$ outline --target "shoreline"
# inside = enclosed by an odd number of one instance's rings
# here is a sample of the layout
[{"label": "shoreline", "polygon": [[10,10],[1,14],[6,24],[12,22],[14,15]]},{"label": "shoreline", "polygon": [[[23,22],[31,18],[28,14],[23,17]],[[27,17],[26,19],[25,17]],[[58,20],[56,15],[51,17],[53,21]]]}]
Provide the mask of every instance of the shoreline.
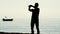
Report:
[{"label": "shoreline", "polygon": [[0,34],[32,34],[30,33],[20,33],[10,32],[12,33],[6,32],[0,32]]}]

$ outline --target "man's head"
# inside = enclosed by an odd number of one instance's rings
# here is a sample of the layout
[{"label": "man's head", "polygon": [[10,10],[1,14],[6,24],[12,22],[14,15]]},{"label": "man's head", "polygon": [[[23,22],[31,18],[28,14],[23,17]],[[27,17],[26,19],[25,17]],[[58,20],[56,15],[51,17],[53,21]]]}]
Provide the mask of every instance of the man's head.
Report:
[{"label": "man's head", "polygon": [[35,8],[38,8],[38,5],[40,4],[36,3],[35,4]]}]

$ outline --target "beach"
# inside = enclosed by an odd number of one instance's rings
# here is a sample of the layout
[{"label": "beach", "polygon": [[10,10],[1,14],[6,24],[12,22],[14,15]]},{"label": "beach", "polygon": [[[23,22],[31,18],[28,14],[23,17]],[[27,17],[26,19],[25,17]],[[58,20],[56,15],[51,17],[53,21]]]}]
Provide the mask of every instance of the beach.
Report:
[{"label": "beach", "polygon": [[[30,33],[18,33],[10,32],[12,33],[6,32],[0,32],[0,34],[32,34]],[[36,33],[35,32],[35,34],[36,34]]]}]

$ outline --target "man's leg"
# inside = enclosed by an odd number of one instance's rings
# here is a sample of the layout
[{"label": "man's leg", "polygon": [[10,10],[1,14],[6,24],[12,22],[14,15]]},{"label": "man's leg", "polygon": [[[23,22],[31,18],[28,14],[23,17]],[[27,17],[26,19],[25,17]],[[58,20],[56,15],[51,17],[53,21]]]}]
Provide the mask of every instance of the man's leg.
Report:
[{"label": "man's leg", "polygon": [[34,22],[31,22],[31,33],[34,34]]},{"label": "man's leg", "polygon": [[36,24],[37,34],[40,34],[39,27],[39,22],[36,22]]}]

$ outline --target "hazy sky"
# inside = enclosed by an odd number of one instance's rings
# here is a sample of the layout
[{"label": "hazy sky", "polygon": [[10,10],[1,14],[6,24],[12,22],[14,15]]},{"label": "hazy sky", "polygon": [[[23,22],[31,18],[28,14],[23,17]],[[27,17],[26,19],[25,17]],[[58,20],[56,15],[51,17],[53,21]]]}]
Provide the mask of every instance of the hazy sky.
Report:
[{"label": "hazy sky", "polygon": [[0,18],[3,18],[5,16],[16,18],[29,18],[31,16],[31,12],[28,11],[28,5],[32,4],[33,6],[35,2],[38,2],[39,4],[40,12],[39,17],[42,18],[60,18],[60,0],[0,0]]}]

